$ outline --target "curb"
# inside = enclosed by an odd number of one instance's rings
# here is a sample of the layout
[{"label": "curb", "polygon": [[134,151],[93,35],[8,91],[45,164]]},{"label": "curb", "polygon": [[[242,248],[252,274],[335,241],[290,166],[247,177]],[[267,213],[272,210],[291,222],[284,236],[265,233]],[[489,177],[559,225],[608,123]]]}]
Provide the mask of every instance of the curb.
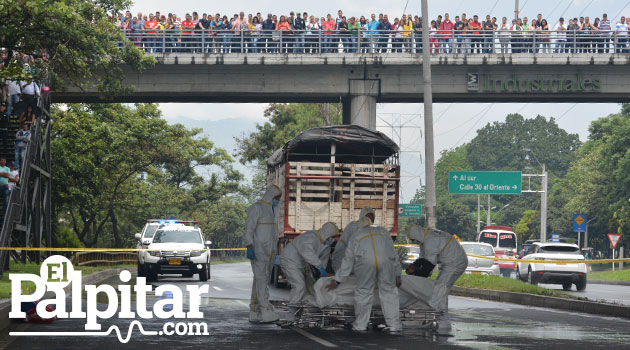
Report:
[{"label": "curb", "polygon": [[[128,268],[115,268],[117,269],[112,269],[100,271],[86,276],[82,276],[82,281],[83,285],[90,284],[96,284],[106,279],[121,273],[119,272]],[[11,299],[7,299],[3,300],[0,300],[0,330],[3,330],[9,326],[13,320],[9,318],[9,314],[11,307]],[[67,297],[71,295],[71,284],[64,288]],[[54,292],[46,292],[42,299],[51,298],[54,296]]]},{"label": "curb", "polygon": [[626,318],[630,319],[630,306],[602,303],[590,301],[576,300],[521,293],[500,291],[452,286],[450,295],[469,297],[486,300],[511,303],[530,306],[549,308],[575,312],[579,312],[609,316]]},{"label": "curb", "polygon": [[630,281],[626,281],[606,280],[588,280],[588,283],[593,284],[598,284],[613,285],[626,286],[630,286]]}]

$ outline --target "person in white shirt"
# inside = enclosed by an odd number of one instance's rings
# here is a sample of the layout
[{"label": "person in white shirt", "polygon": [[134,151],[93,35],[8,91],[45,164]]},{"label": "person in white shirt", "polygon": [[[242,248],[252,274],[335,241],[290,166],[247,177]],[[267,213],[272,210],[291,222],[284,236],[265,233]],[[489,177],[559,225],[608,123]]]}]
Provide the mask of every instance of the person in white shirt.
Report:
[{"label": "person in white shirt", "polygon": [[30,105],[35,109],[36,105],[35,100],[35,96],[40,97],[40,88],[35,81],[29,82],[25,81],[21,81],[22,99],[26,104],[27,106]]},{"label": "person in white shirt", "polygon": [[7,116],[11,117],[13,109],[13,105],[18,103],[19,101],[21,90],[20,86],[18,82],[13,80],[6,80],[7,91]]},{"label": "person in white shirt", "polygon": [[[626,19],[623,15],[618,23],[617,21],[615,28],[615,32],[617,37],[617,44],[616,48],[615,53],[626,53],[630,52],[627,47],[628,43],[628,23],[626,23]],[[627,19],[630,20],[630,18]]]},{"label": "person in white shirt", "polygon": [[553,29],[556,37],[555,40],[555,53],[562,53],[566,52],[566,42],[567,34],[566,32],[567,28],[564,23],[564,19],[565,18],[561,17],[558,24],[555,25],[554,29]]},{"label": "person in white shirt", "polygon": [[16,166],[15,162],[13,162],[9,164],[10,173],[9,171],[8,186],[9,191],[10,193],[19,181],[19,172],[16,168]]}]

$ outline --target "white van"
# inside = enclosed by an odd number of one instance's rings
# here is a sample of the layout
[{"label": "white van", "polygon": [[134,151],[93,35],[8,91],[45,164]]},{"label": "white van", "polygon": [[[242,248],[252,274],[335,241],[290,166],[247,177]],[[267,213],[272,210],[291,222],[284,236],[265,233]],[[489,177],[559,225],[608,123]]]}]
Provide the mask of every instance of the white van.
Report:
[{"label": "white van", "polygon": [[514,259],[514,262],[504,261],[499,261],[500,270],[502,275],[505,277],[510,277],[511,273],[515,270],[516,264],[516,260],[518,256],[517,251],[517,237],[512,228],[505,226],[485,226],[479,234],[477,238],[477,242],[487,243],[493,246],[496,257],[501,258]]}]

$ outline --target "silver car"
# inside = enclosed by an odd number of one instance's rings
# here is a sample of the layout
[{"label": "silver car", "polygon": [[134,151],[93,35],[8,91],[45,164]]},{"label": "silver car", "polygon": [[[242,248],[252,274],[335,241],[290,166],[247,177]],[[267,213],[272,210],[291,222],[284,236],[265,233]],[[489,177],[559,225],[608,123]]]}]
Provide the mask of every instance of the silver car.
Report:
[{"label": "silver car", "polygon": [[[468,256],[468,266],[465,272],[468,274],[500,275],[500,267],[498,261],[491,259],[487,259]],[[460,243],[467,255],[472,255],[485,256],[494,258],[496,254],[491,244],[474,242],[462,242]]]}]

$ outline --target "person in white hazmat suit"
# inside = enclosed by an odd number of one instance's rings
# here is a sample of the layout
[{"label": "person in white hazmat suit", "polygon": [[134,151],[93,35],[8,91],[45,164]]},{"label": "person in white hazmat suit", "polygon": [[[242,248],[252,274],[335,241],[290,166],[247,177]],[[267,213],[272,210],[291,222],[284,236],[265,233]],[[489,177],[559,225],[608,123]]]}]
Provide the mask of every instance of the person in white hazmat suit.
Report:
[{"label": "person in white hazmat suit", "polygon": [[334,289],[341,283],[353,272],[357,281],[357,287],[354,293],[355,320],[353,324],[353,330],[360,331],[366,331],[372,308],[373,295],[375,286],[378,285],[379,295],[381,306],[387,326],[386,331],[397,332],[402,330],[399,312],[399,298],[397,289],[401,284],[401,265],[390,234],[384,227],[368,225],[359,229],[348,243],[341,267],[327,287],[330,290]]},{"label": "person in white hazmat suit", "polygon": [[[358,219],[349,223],[344,229],[340,238],[334,248],[332,256],[332,267],[335,272],[341,268],[342,261],[344,257],[347,245],[347,244],[355,234],[358,231],[363,227],[374,222],[375,218],[375,211],[370,207],[364,207],[360,212]],[[370,219],[370,222],[365,221]]]},{"label": "person in white hazmat suit", "polygon": [[[428,277],[435,266],[435,265],[440,264],[439,274],[436,280],[445,284],[447,294],[455,282],[465,271],[468,265],[468,259],[464,250],[455,237],[449,233],[429,228],[423,228],[416,225],[410,225],[408,232],[409,239],[417,241],[420,246],[421,253],[419,258],[407,268],[407,274],[411,274],[423,277]],[[448,298],[444,298],[442,304],[437,311],[444,312],[443,320],[440,324],[438,331],[440,333],[448,333],[451,329],[450,318],[448,314]],[[432,299],[442,297],[440,296],[433,296]]]},{"label": "person in white hazmat suit", "polygon": [[[327,247],[339,232],[335,223],[329,222],[320,227],[322,229],[308,231],[301,234],[285,247],[280,255],[280,262],[282,269],[285,273],[291,286],[289,301],[289,305],[298,305],[302,304],[306,296],[307,289],[304,271],[305,264],[309,264],[318,269],[321,277],[326,277],[326,268],[327,260],[322,262],[320,252]],[[293,320],[297,309],[291,306],[289,308],[288,320]]]},{"label": "person in white hazmat suit", "polygon": [[244,238],[244,243],[247,248],[247,257],[251,262],[252,271],[254,275],[253,279],[249,318],[249,322],[273,322],[279,319],[269,301],[269,291],[268,284],[270,280],[276,246],[277,230],[277,218],[282,191],[277,185],[269,185],[262,199],[252,205],[248,210],[245,223]]}]

